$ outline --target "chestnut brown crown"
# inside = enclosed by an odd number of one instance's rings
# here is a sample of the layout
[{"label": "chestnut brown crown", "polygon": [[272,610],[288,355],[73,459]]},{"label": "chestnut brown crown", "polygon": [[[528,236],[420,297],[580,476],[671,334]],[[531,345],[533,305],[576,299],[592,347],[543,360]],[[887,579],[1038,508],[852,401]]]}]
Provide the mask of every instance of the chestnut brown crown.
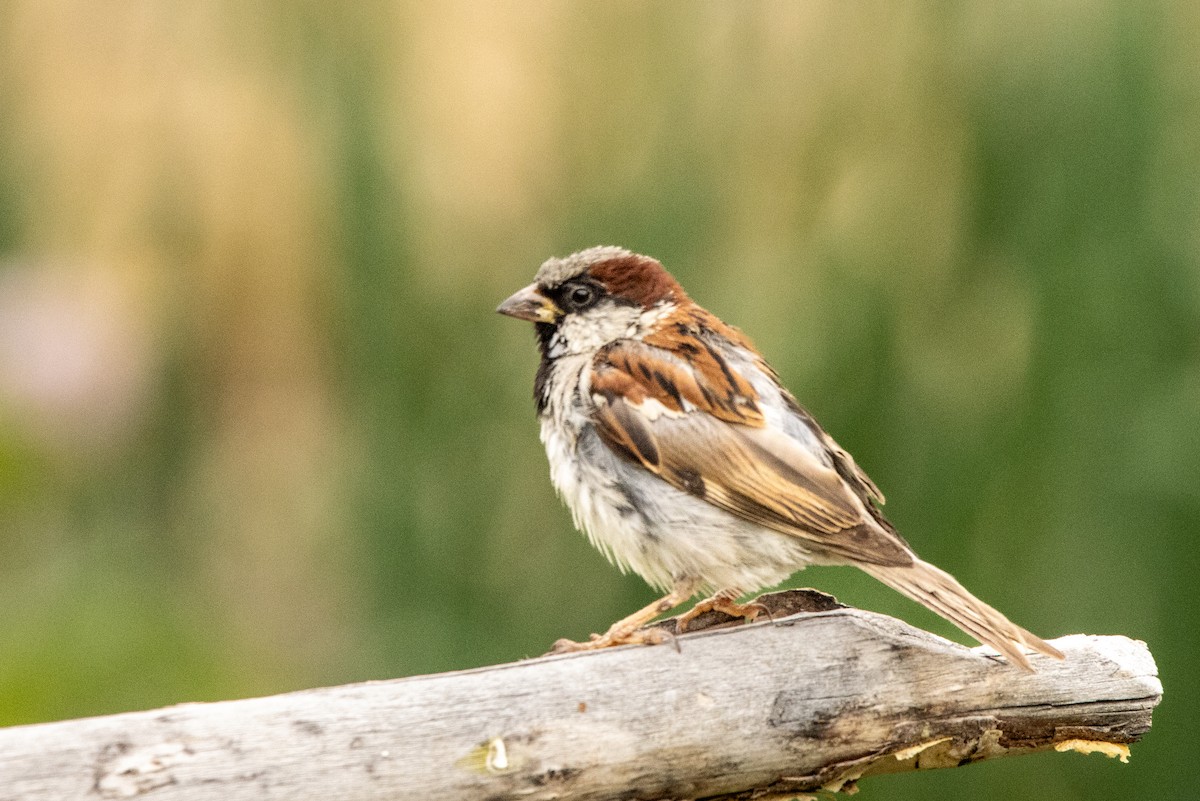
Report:
[{"label": "chestnut brown crown", "polygon": [[687,298],[685,291],[656,259],[613,246],[597,246],[560,258],[552,258],[543,263],[536,275],[535,284],[543,294],[552,295],[565,285],[573,281],[593,281],[608,296],[646,309],[662,302],[681,302]]}]

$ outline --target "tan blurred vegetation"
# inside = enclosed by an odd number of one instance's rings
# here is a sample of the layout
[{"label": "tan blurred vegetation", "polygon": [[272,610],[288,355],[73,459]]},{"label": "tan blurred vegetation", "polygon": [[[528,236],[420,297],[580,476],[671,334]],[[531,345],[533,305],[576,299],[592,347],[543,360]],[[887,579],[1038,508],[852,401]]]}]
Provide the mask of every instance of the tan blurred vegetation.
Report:
[{"label": "tan blurred vegetation", "polygon": [[[1156,729],[1128,768],[1050,757],[944,776],[890,779],[893,796],[949,791],[1062,799],[1158,788],[1180,756],[1183,722],[1199,713],[1194,652],[1200,356],[1200,16],[1190,3],[615,3],[240,4],[11,0],[0,14],[0,725],[470,666],[537,654],[558,636],[585,636],[650,597],[637,578],[621,577],[585,544],[551,493],[529,398],[535,359],[528,330],[491,312],[545,257],[596,244],[620,244],[660,257],[702,303],[749,332],[799,396],[884,488],[893,520],[921,552],[1039,634],[1124,633],[1150,641],[1168,688]],[[793,578],[950,635],[938,621],[848,571],[816,571]]]}]

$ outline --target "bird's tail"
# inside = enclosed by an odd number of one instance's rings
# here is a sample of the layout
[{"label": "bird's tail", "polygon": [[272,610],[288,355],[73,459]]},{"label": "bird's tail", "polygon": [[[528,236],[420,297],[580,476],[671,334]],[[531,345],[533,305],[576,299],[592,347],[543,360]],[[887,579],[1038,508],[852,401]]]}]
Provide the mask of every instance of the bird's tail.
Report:
[{"label": "bird's tail", "polygon": [[1058,659],[1065,658],[1062,653],[1038,637],[1008,620],[1003,614],[975,597],[950,575],[931,564],[915,558],[913,564],[906,566],[859,565],[863,570],[894,589],[932,610],[978,640],[996,649],[1013,663],[1030,672],[1034,670],[1023,650],[1024,646]]}]

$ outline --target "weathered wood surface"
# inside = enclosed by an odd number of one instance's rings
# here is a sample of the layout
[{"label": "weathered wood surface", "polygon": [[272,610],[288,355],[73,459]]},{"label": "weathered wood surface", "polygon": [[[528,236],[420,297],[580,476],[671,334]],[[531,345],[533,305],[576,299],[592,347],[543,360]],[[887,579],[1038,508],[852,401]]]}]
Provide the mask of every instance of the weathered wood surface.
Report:
[{"label": "weathered wood surface", "polygon": [[1035,675],[877,614],[818,603],[826,611],[780,617],[795,602],[812,600],[793,593],[771,596],[776,621],[688,634],[671,644],[546,657],[474,670],[305,691],[263,698],[181,706],[105,717],[0,729],[0,801],[146,798],[155,801],[246,801],[264,799],[343,801],[672,798],[679,799],[838,789],[865,775],[942,766],[1037,750],[1100,750],[1114,756],[1147,731],[1162,688],[1147,646],[1123,637],[1068,636],[1053,641],[1068,657],[1064,663],[1034,655]]}]

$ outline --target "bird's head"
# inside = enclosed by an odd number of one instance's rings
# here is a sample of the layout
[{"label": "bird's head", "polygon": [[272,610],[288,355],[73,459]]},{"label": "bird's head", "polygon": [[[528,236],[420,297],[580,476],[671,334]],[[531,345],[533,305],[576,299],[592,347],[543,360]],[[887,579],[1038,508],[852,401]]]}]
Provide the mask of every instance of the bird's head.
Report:
[{"label": "bird's head", "polygon": [[540,267],[533,283],[510,296],[496,309],[499,313],[535,323],[543,353],[550,357],[594,352],[615,340],[641,337],[688,299],[682,288],[657,260],[616,247],[600,245],[562,258],[550,258]]}]

